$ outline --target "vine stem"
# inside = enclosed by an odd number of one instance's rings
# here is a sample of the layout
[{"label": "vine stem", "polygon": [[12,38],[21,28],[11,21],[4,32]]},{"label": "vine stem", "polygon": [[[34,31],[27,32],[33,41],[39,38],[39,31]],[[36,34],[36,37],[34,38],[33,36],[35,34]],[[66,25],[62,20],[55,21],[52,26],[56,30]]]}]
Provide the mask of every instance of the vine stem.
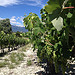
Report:
[{"label": "vine stem", "polygon": [[63,9],[69,0],[65,0],[63,3],[62,7]]},{"label": "vine stem", "polygon": [[71,9],[75,8],[75,7],[65,7],[62,9]]},{"label": "vine stem", "polygon": [[47,45],[55,46],[48,41],[48,40],[44,40],[49,44]]}]

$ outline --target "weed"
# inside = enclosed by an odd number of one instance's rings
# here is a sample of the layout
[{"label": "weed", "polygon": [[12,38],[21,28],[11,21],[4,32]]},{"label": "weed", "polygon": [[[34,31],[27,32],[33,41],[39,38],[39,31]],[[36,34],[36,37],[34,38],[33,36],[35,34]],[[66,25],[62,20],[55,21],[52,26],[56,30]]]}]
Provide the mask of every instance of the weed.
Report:
[{"label": "weed", "polygon": [[26,52],[26,49],[24,48],[22,48],[22,51]]},{"label": "weed", "polygon": [[9,61],[7,58],[3,60],[8,61]]},{"label": "weed", "polygon": [[11,62],[14,63],[16,62],[16,53],[12,53],[9,58],[10,58]]},{"label": "weed", "polygon": [[23,61],[25,56],[24,53],[12,53],[10,56],[10,58],[11,62],[16,64],[16,65],[20,64],[20,61]]},{"label": "weed", "polygon": [[32,64],[31,60],[27,60],[27,66],[33,65]]},{"label": "weed", "polygon": [[23,53],[21,53],[21,56],[25,57],[27,56]]},{"label": "weed", "polygon": [[5,67],[7,65],[9,65],[9,63],[4,61],[5,62],[0,62],[0,68]]},{"label": "weed", "polygon": [[8,67],[10,68],[8,69],[12,69],[16,67],[12,64],[11,63]]}]

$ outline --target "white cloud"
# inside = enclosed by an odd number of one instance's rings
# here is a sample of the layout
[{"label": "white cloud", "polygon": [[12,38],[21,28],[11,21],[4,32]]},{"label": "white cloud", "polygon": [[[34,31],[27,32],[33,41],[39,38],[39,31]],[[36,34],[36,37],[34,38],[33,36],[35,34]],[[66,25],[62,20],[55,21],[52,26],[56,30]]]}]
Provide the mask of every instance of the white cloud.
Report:
[{"label": "white cloud", "polygon": [[[41,6],[42,7],[45,5],[43,4],[43,0],[28,0],[29,1],[29,3],[26,3],[27,5],[31,5],[31,6]],[[31,2],[31,3],[30,2]]]},{"label": "white cloud", "polygon": [[[20,27],[24,27],[23,22],[23,18],[25,17],[19,16],[21,17],[12,16],[10,19],[10,21],[11,25],[15,25]],[[0,20],[6,19],[1,17],[0,16]]]},{"label": "white cloud", "polygon": [[43,1],[44,0],[0,0],[0,6],[4,6],[5,7],[9,5],[13,5],[24,4],[32,6],[38,6],[39,8],[39,6],[43,7],[44,6]]},{"label": "white cloud", "polygon": [[5,6],[3,7],[10,5],[12,5],[20,3],[20,1],[18,0],[0,0],[0,6]]},{"label": "white cloud", "polygon": [[12,16],[10,20],[10,22],[12,25],[21,26],[19,27],[24,27],[23,22],[23,17],[21,15],[20,17]]},{"label": "white cloud", "polygon": [[18,20],[20,17],[15,18]]},{"label": "white cloud", "polygon": [[0,16],[0,20],[3,20],[5,18],[1,18]]},{"label": "white cloud", "polygon": [[15,23],[16,21],[15,17],[16,18],[15,16],[11,16],[13,17],[10,19],[10,23],[11,22]]}]

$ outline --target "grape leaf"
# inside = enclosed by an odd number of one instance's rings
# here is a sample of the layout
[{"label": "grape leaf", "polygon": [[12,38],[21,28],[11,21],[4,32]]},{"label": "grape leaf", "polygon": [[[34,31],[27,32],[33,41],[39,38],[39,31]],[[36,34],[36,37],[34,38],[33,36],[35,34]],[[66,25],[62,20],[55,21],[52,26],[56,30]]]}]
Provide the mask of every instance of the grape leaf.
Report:
[{"label": "grape leaf", "polygon": [[48,3],[49,4],[45,6],[46,11],[50,14],[55,10],[58,8],[61,8],[59,2],[59,0],[49,0]]},{"label": "grape leaf", "polygon": [[35,27],[33,30],[34,35],[38,35],[40,33],[44,33],[45,31],[39,27]]},{"label": "grape leaf", "polygon": [[74,10],[73,15],[71,19],[71,25],[75,27],[75,12]]},{"label": "grape leaf", "polygon": [[50,19],[51,21],[57,17],[59,17],[61,13],[61,9],[59,8],[55,10],[51,13],[53,14],[49,14]]},{"label": "grape leaf", "polygon": [[59,19],[55,18],[55,19],[51,21],[53,25],[57,30],[58,31],[62,30],[63,26],[63,18],[61,17],[57,18]]}]

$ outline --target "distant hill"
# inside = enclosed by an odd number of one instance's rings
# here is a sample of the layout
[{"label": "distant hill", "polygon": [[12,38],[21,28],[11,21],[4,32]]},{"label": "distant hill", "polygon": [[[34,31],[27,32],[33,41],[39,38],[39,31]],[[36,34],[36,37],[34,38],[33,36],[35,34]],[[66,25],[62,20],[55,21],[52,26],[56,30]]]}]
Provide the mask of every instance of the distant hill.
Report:
[{"label": "distant hill", "polygon": [[12,31],[15,32],[19,31],[20,32],[27,32],[28,30],[24,28],[26,27],[22,27],[11,25],[12,27]]}]

